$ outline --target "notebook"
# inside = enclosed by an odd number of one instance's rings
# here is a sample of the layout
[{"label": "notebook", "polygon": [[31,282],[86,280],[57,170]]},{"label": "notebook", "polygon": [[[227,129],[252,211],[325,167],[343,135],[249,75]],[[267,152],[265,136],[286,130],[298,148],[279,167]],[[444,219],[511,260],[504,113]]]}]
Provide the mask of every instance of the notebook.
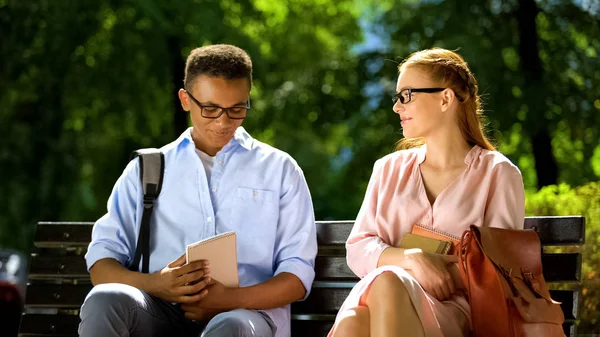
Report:
[{"label": "notebook", "polygon": [[407,249],[412,248],[420,248],[424,252],[434,253],[441,254],[447,254],[452,246],[452,243],[449,241],[441,240],[423,236],[411,233],[406,233],[402,238],[401,242],[399,247]]},{"label": "notebook", "polygon": [[457,247],[461,239],[461,238],[441,231],[436,229],[418,224],[415,224],[412,229],[410,233],[422,236],[439,240],[447,241],[451,242],[451,246],[447,254],[455,254],[457,250]]},{"label": "notebook", "polygon": [[238,269],[236,243],[236,236],[235,232],[226,232],[191,244],[186,247],[186,263],[198,260],[205,259],[209,260],[210,266],[210,277],[229,287],[239,287]]}]

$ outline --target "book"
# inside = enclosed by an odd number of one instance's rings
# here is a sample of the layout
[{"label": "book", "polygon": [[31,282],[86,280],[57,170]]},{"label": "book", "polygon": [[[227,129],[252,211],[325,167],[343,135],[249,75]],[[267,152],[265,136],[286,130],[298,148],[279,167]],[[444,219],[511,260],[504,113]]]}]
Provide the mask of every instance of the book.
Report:
[{"label": "book", "polygon": [[425,252],[441,254],[447,254],[452,246],[452,243],[449,241],[436,239],[415,234],[411,233],[405,233],[400,243],[400,248],[410,249],[411,248],[418,248]]},{"label": "book", "polygon": [[238,268],[236,242],[236,236],[235,232],[226,232],[191,244],[186,247],[186,263],[204,259],[208,260],[210,264],[210,277],[218,281],[228,287],[239,287]]},{"label": "book", "polygon": [[415,224],[412,229],[410,233],[422,236],[439,240],[447,241],[451,242],[451,246],[447,254],[454,254],[457,252],[457,248],[461,238],[451,234],[446,233],[442,231],[429,227],[418,224]]}]

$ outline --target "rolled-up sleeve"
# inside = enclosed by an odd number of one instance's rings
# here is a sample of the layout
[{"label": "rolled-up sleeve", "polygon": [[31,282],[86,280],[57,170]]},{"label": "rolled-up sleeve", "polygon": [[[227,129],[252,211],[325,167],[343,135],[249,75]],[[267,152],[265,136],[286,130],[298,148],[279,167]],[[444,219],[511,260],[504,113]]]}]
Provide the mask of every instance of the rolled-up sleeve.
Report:
[{"label": "rolled-up sleeve", "polygon": [[484,226],[504,228],[507,229],[523,229],[524,225],[525,207],[525,199],[523,182],[521,174],[518,168],[509,162],[503,162],[496,166],[494,170],[484,216]]},{"label": "rolled-up sleeve", "polygon": [[128,266],[132,262],[135,251],[136,243],[136,226],[138,217],[137,212],[141,198],[141,188],[138,174],[139,170],[138,163],[138,159],[131,161],[115,184],[107,204],[107,213],[95,223],[92,232],[92,238],[85,256],[88,272],[98,260],[106,258],[112,258],[116,260],[124,266]]},{"label": "rolled-up sleeve", "polygon": [[379,237],[377,231],[376,217],[378,201],[379,186],[381,179],[381,171],[382,161],[378,160],[375,164],[373,170],[364,199],[352,230],[346,242],[347,259],[347,263],[350,269],[358,276],[362,278],[377,267],[379,259],[384,250],[390,246]]},{"label": "rolled-up sleeve", "polygon": [[291,273],[297,276],[305,287],[306,293],[304,299],[309,295],[315,275],[314,266],[317,253],[317,243],[314,213],[311,197],[306,181],[301,170],[296,164],[289,168],[290,172],[284,182],[280,199],[280,205],[275,248],[275,275],[285,272]]}]

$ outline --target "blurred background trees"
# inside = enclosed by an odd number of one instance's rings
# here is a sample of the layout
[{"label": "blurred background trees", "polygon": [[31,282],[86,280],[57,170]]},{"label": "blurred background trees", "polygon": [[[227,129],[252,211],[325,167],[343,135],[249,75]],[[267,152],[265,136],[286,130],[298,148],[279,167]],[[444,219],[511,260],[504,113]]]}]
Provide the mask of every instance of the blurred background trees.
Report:
[{"label": "blurred background trees", "polygon": [[231,43],[246,49],[252,57],[255,66],[251,113],[244,125],[253,136],[289,152],[304,169],[313,197],[317,219],[353,219],[358,211],[374,161],[391,151],[401,135],[398,118],[391,110],[391,98],[397,74],[397,63],[414,51],[435,46],[456,50],[467,60],[477,77],[484,100],[489,132],[503,153],[520,167],[528,193],[527,214],[586,214],[589,234],[583,250],[587,292],[581,329],[600,326],[600,281],[596,271],[600,269],[600,190],[596,182],[600,179],[600,4],[592,0],[483,0],[479,1],[343,0],[183,0],[174,2],[154,0],[96,0],[92,1],[0,0],[0,210],[0,246],[29,250],[34,226],[38,220],[93,221],[103,214],[113,184],[125,166],[132,150],[143,147],[158,147],[171,141],[188,126],[188,116],[180,109],[176,94],[182,83],[185,58],[192,48],[211,43]]}]

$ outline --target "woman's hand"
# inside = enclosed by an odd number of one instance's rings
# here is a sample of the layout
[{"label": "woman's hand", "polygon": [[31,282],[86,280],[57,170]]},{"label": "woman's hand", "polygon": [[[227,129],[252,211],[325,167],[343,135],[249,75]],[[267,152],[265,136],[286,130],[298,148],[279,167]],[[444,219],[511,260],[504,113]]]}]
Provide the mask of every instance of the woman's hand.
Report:
[{"label": "woman's hand", "polygon": [[440,301],[448,299],[454,293],[455,289],[454,281],[448,269],[449,265],[457,262],[457,256],[451,255],[436,254],[423,252],[419,249],[416,250],[410,249],[405,250],[405,257],[409,265],[410,272],[423,288],[427,292]]}]

